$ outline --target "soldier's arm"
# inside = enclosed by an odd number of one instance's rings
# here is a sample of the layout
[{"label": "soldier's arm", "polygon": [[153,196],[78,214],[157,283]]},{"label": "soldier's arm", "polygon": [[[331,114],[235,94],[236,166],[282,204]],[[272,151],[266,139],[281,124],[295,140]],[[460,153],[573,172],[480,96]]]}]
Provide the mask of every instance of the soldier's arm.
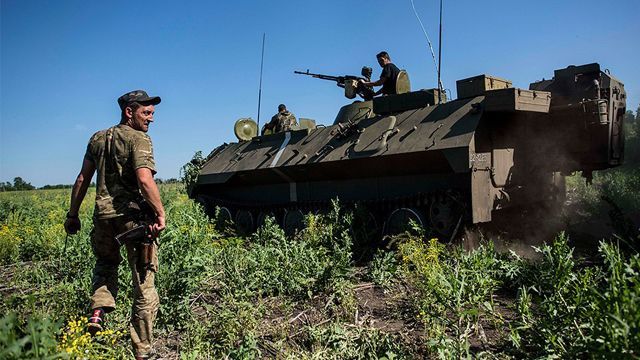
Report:
[{"label": "soldier's arm", "polygon": [[261,130],[261,134],[264,135],[266,129],[267,130],[273,131],[273,129],[275,126],[275,122],[277,121],[277,117],[275,116],[273,117],[272,117],[270,121],[264,124]]},{"label": "soldier's arm", "polygon": [[80,206],[85,196],[93,175],[95,172],[95,164],[89,159],[85,158],[80,172],[77,177],[72,189],[71,196],[70,207],[64,225],[65,231],[69,234],[74,234],[78,232],[82,226],[78,216]]},{"label": "soldier's arm", "polygon": [[71,202],[69,211],[68,215],[73,216],[77,216],[79,211],[80,206],[83,200],[86,195],[87,190],[90,184],[92,178],[95,172],[95,166],[93,162],[85,158],[83,162],[81,170],[76,179],[73,186],[71,196]]},{"label": "soldier's arm", "polygon": [[142,195],[154,212],[156,218],[151,227],[152,232],[154,236],[158,236],[159,232],[165,228],[165,212],[161,200],[158,188],[153,177],[155,173],[155,161],[153,155],[153,147],[150,138],[145,134],[141,132],[134,132],[138,136],[133,139],[131,154],[133,166],[138,186]]},{"label": "soldier's arm", "polygon": [[140,167],[135,170],[137,181],[142,195],[156,214],[156,221],[151,227],[155,237],[166,227],[165,218],[165,212],[161,200],[159,190],[153,178],[153,174],[150,168],[144,167]]},{"label": "soldier's arm", "polygon": [[380,86],[384,84],[386,82],[387,78],[385,77],[381,77],[380,79],[374,82],[370,82],[364,81],[361,83],[366,86]]},{"label": "soldier's arm", "polygon": [[265,123],[265,128],[269,130],[273,130],[273,129],[278,121],[278,119],[277,115],[274,115],[271,119],[266,125]]}]

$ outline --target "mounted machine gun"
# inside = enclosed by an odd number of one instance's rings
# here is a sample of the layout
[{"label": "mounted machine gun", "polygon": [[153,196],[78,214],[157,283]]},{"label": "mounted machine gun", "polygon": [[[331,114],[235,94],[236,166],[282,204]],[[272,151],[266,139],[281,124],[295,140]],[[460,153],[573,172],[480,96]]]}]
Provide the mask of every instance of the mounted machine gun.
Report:
[{"label": "mounted machine gun", "polygon": [[336,76],[312,73],[311,74],[307,68],[307,72],[294,71],[295,74],[305,75],[324,80],[336,81],[336,85],[345,89],[345,98],[354,99],[358,95],[366,101],[370,100],[375,96],[375,92],[371,87],[362,85],[361,81],[370,81],[372,73],[372,68],[365,66],[361,70],[361,77],[352,75]]}]

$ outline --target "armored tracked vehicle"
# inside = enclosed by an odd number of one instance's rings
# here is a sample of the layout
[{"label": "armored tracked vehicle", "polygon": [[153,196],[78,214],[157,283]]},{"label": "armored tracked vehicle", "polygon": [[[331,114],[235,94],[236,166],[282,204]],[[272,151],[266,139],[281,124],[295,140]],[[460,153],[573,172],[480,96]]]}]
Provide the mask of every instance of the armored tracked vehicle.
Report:
[{"label": "armored tracked vehicle", "polygon": [[409,91],[408,82],[398,81],[401,93],[351,103],[341,108],[332,126],[307,126],[288,132],[259,136],[250,120],[237,123],[236,132],[242,140],[216,148],[208,158],[189,194],[208,209],[219,208],[221,214],[235,223],[241,231],[250,232],[269,215],[275,216],[287,231],[300,228],[304,213],[322,210],[336,197],[345,205],[358,204],[365,211],[368,225],[389,234],[401,231],[411,219],[444,239],[453,237],[464,224],[490,222],[495,211],[514,206],[552,205],[564,200],[564,175],[580,170],[588,178],[593,171],[617,166],[623,162],[624,139],[622,124],[626,108],[624,85],[594,63],[556,70],[552,79],[533,82],[528,89],[513,88],[510,81],[487,75],[471,77],[457,82],[458,99],[446,101],[438,89]]}]

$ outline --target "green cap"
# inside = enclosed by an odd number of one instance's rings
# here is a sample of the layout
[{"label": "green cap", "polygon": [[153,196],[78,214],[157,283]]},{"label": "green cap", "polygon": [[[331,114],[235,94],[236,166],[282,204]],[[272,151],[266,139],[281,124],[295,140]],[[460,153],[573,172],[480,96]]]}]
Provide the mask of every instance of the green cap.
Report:
[{"label": "green cap", "polygon": [[122,111],[129,104],[133,102],[137,102],[146,105],[156,105],[161,102],[161,98],[157,96],[149,96],[146,91],[142,90],[135,90],[127,93],[119,97],[117,101]]}]

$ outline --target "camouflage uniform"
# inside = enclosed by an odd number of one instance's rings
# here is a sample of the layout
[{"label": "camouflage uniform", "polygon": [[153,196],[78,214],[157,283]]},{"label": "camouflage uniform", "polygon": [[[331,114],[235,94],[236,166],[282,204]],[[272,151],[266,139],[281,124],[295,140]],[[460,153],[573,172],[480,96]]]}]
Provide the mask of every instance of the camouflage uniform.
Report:
[{"label": "camouflage uniform", "polygon": [[292,113],[288,111],[283,111],[285,112],[280,112],[272,117],[271,121],[268,125],[273,131],[275,133],[290,131],[293,126],[297,125],[296,117]]},{"label": "camouflage uniform", "polygon": [[[84,159],[93,162],[97,170],[97,178],[96,201],[94,213],[94,227],[91,233],[91,242],[93,251],[96,257],[96,262],[93,274],[91,304],[92,309],[103,308],[106,313],[114,310],[118,288],[118,267],[122,260],[119,247],[114,238],[118,234],[130,229],[137,225],[136,215],[137,209],[132,205],[141,199],[135,169],[146,167],[155,173],[155,165],[151,140],[146,133],[121,124],[94,134],[90,139]],[[157,247],[154,243],[153,270],[142,274],[136,267],[140,251],[132,244],[126,244],[128,262],[132,273],[134,293],[130,331],[134,349],[138,355],[145,355],[151,350],[152,329],[159,305],[159,298],[154,284],[155,274],[158,270]]]}]

